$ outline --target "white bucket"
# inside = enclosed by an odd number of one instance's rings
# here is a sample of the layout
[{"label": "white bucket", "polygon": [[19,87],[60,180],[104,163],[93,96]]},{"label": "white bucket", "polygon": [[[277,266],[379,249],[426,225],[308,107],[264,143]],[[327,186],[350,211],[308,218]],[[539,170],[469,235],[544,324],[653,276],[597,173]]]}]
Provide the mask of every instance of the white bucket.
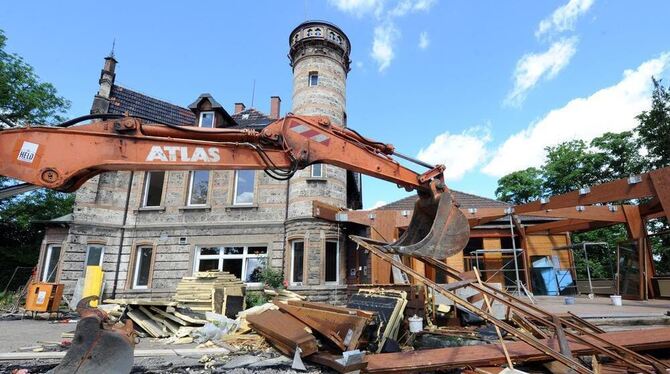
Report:
[{"label": "white bucket", "polygon": [[612,305],[617,306],[622,306],[622,299],[620,295],[612,295],[610,296],[612,304]]},{"label": "white bucket", "polygon": [[423,330],[423,320],[422,318],[417,316],[418,315],[414,315],[413,317],[408,318],[409,324],[409,331],[412,333],[417,333]]}]

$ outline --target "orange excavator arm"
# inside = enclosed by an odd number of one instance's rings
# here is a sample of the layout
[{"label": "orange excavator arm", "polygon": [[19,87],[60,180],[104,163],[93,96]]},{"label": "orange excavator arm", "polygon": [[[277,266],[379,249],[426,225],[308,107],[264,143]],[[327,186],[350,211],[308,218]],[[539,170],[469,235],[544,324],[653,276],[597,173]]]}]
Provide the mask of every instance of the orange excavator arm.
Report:
[{"label": "orange excavator arm", "polygon": [[118,170],[198,170],[251,169],[264,170],[277,179],[288,179],[298,170],[315,163],[326,163],[392,182],[408,190],[417,190],[419,197],[413,219],[406,235],[392,245],[399,253],[413,254],[421,248],[420,254],[441,258],[461,250],[467,242],[469,231],[467,221],[457,208],[443,180],[444,165],[430,167],[427,172],[420,174],[399,164],[393,155],[419,162],[396,152],[393,146],[367,139],[353,130],[333,126],[327,118],[289,115],[270,124],[261,131],[245,129],[214,129],[144,123],[138,118],[122,117],[70,127],[31,126],[0,131],[0,174],[33,184],[61,191],[74,191],[90,178],[105,171]]}]

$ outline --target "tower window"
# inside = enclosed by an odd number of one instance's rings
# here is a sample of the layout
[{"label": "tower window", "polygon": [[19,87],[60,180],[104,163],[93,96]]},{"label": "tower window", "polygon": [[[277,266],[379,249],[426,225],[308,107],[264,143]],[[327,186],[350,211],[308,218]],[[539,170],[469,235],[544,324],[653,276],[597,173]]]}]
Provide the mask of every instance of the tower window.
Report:
[{"label": "tower window", "polygon": [[308,85],[311,86],[317,86],[318,84],[319,77],[318,76],[318,72],[310,72],[309,74],[308,81]]},{"label": "tower window", "polygon": [[313,31],[312,29],[308,29],[307,32],[307,36],[309,37],[313,36]]}]

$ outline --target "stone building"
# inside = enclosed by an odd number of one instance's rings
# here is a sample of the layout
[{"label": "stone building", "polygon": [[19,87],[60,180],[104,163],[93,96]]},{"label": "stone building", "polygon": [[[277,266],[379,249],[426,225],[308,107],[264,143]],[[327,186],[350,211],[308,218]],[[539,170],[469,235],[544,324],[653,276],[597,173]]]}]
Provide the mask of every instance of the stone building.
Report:
[{"label": "stone building", "polygon": [[[104,272],[104,297],[170,296],[180,278],[201,270],[220,269],[236,274],[252,288],[260,285],[257,274],[263,265],[282,269],[291,289],[299,290],[315,299],[336,301],[346,283],[345,233],[338,224],[312,217],[312,202],[318,200],[338,207],[361,209],[361,185],[359,175],[330,165],[311,165],[287,181],[276,180],[261,171],[245,170],[189,171],[107,172],[88,180],[77,193],[73,214],[54,221],[44,240],[38,268],[43,279],[65,283],[65,294],[72,295],[85,273],[85,265],[101,265]],[[335,125],[346,126],[346,80],[349,69],[350,42],[344,32],[336,26],[323,21],[310,21],[299,25],[289,35],[289,54],[293,77],[292,113],[328,116]],[[147,118],[154,122],[188,126],[261,129],[281,115],[281,98],[274,96],[270,100],[270,114],[236,103],[232,115],[211,95],[203,94],[187,107],[177,106],[116,84],[116,58],[111,54],[105,60],[99,81],[100,87],[93,101],[91,113],[126,113]]]}]

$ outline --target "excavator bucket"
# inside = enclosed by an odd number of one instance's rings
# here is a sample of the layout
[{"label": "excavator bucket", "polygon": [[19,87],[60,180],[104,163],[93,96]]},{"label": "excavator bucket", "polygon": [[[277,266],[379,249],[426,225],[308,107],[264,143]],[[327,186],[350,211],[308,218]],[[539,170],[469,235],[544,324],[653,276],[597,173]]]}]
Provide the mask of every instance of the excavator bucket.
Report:
[{"label": "excavator bucket", "polygon": [[415,205],[412,218],[406,232],[395,242],[388,245],[394,252],[406,255],[424,257],[429,257],[442,260],[459,252],[466,246],[469,238],[469,225],[467,219],[454,202],[451,194],[448,190],[441,193],[420,195]]}]

